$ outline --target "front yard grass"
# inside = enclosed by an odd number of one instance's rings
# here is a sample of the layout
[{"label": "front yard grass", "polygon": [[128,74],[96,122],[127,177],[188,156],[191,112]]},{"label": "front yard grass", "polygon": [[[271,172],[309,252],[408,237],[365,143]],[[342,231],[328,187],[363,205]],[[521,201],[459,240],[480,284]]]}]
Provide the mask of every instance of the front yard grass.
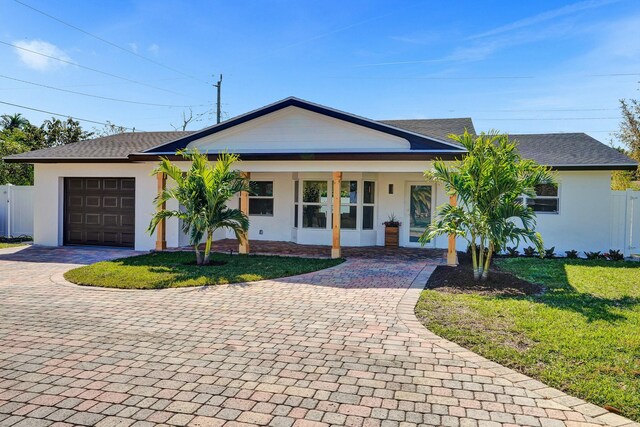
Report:
[{"label": "front yard grass", "polygon": [[24,246],[27,244],[25,243],[6,243],[0,242],[0,249],[11,248],[13,247]]},{"label": "front yard grass", "polygon": [[540,380],[545,383],[600,406],[608,405],[621,411],[622,415],[640,422],[640,263],[555,259],[511,258],[496,261],[499,268],[529,282],[542,284],[545,289],[536,295],[518,295],[442,292],[428,289],[423,291],[416,307],[416,314],[429,330],[483,356]]},{"label": "front yard grass", "polygon": [[183,252],[159,252],[109,261],[100,262],[71,270],[65,273],[64,277],[71,282],[81,285],[115,288],[138,289],[155,289],[236,283],[283,277],[306,273],[330,267],[339,264],[343,260],[253,255],[231,255],[218,253],[212,254],[213,266],[196,266],[194,252]]}]

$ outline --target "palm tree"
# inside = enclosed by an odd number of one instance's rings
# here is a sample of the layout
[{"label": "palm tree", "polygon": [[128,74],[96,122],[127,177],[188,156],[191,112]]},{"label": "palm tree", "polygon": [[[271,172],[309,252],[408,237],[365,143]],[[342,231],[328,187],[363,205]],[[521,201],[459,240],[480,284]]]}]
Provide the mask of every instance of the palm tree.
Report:
[{"label": "palm tree", "polygon": [[11,115],[7,114],[0,116],[0,127],[6,130],[21,129],[25,127],[26,125],[30,124],[28,120],[19,113]]},{"label": "palm tree", "polygon": [[516,142],[510,142],[508,136],[494,132],[473,136],[466,131],[461,135],[448,136],[463,145],[468,152],[466,156],[449,167],[442,161],[434,161],[433,170],[425,172],[426,178],[443,183],[448,194],[458,196],[458,206],[452,206],[447,204],[440,207],[436,219],[419,239],[424,244],[440,234],[447,234],[462,237],[468,241],[471,249],[474,280],[487,280],[493,253],[497,250],[504,249],[509,242],[518,244],[522,241],[532,242],[543,254],[543,243],[541,235],[535,231],[536,217],[532,209],[522,203],[522,196],[535,197],[535,189],[537,185],[550,184],[555,185],[554,177],[549,168],[539,165],[533,161],[520,158]]},{"label": "palm tree", "polygon": [[[249,191],[249,183],[243,178],[238,170],[231,169],[232,165],[240,159],[236,154],[221,153],[214,164],[208,161],[207,155],[194,151],[179,151],[176,153],[191,161],[191,166],[185,173],[167,158],[162,158],[160,165],[154,170],[153,174],[165,174],[176,184],[162,192],[155,200],[158,210],[153,217],[148,229],[149,234],[154,232],[159,222],[167,218],[174,217],[181,219],[183,232],[189,236],[190,244],[195,248],[197,265],[209,265],[210,255],[214,230],[225,228],[232,230],[239,240],[248,232],[249,221],[246,215],[238,209],[231,209],[226,206],[234,195],[242,191]],[[170,210],[161,208],[169,199],[176,199],[184,210]],[[199,246],[205,235],[206,241],[204,253],[200,253]]]}]

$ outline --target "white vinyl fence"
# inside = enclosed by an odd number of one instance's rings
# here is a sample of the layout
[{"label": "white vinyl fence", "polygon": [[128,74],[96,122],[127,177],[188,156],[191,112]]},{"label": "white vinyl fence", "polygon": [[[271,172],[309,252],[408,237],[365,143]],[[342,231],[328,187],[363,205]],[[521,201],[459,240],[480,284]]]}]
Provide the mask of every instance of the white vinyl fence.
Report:
[{"label": "white vinyl fence", "polygon": [[33,236],[33,186],[25,186],[3,185],[0,188],[0,236],[9,237],[16,237],[25,235],[29,236]]},{"label": "white vinyl fence", "polygon": [[640,191],[612,191],[611,218],[611,249],[621,249],[626,257],[635,254],[640,254]]}]

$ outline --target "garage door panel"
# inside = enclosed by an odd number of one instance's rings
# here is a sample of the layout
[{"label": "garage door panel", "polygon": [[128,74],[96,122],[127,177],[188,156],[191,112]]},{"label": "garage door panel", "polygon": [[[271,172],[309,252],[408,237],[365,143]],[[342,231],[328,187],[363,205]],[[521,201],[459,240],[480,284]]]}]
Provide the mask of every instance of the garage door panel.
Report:
[{"label": "garage door panel", "polygon": [[134,197],[120,197],[120,205],[122,208],[129,209],[134,209],[135,205],[135,201]]},{"label": "garage door panel", "polygon": [[86,179],[84,186],[86,190],[100,190],[101,188],[101,181],[103,180],[96,178],[88,178],[90,179]]},{"label": "garage door panel", "polygon": [[123,179],[120,181],[121,185],[121,190],[124,192],[129,192],[133,193],[135,190],[135,179]]},{"label": "garage door panel", "polygon": [[135,236],[135,178],[112,178],[65,178],[65,205],[64,244],[74,244],[120,246],[133,247]]},{"label": "garage door panel", "polygon": [[117,179],[104,179],[103,182],[103,187],[105,191],[110,191],[119,190],[119,180]]},{"label": "garage door panel", "polygon": [[121,225],[124,226],[133,227],[135,223],[135,216],[133,215],[122,215],[121,218]]},{"label": "garage door panel", "polygon": [[97,208],[101,207],[100,198],[100,196],[85,196],[84,200],[87,208]]},{"label": "garage door panel", "polygon": [[106,227],[119,227],[121,223],[120,222],[119,220],[120,216],[116,214],[105,214],[102,216],[103,224]]},{"label": "garage door panel", "polygon": [[104,209],[105,208],[118,208],[119,206],[119,197],[117,196],[104,196],[102,199]]},{"label": "garage door panel", "polygon": [[72,196],[69,198],[69,202],[70,206],[75,207],[81,207],[84,205],[83,200],[84,199],[80,196]]}]

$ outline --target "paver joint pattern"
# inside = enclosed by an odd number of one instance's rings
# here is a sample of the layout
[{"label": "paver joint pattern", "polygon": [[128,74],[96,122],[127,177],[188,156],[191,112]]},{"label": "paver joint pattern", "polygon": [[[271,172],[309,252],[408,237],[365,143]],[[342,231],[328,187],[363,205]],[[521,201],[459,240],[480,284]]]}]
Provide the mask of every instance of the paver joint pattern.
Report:
[{"label": "paver joint pattern", "polygon": [[421,288],[441,257],[353,258],[334,268],[290,278],[216,287],[151,291],[109,291],[66,284],[61,274],[75,265],[126,255],[132,252],[112,250],[30,248],[0,251],[0,426],[145,426],[149,425],[196,426],[406,426],[429,425],[458,426],[538,426],[631,425],[630,421],[560,392],[482,358],[430,333],[418,323],[412,311]]}]

